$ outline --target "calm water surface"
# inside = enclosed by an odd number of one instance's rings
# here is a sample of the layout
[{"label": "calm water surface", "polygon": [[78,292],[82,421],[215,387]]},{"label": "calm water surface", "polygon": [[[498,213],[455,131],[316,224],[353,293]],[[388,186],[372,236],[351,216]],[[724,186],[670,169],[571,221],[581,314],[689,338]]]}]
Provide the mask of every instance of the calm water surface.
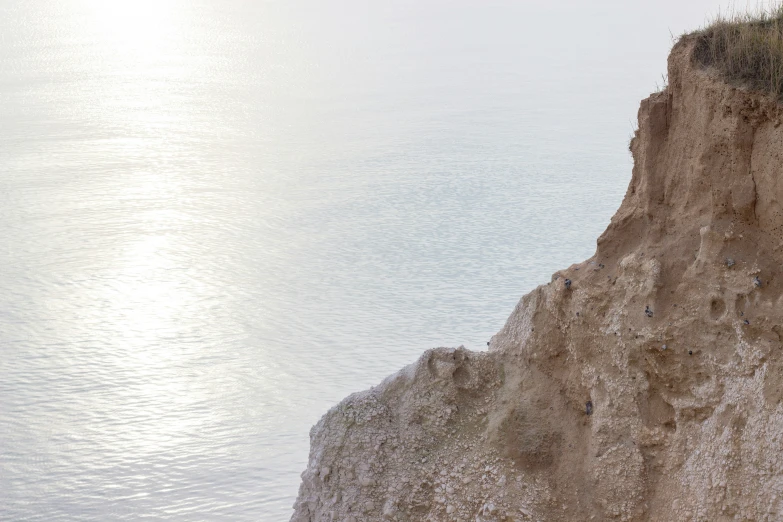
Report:
[{"label": "calm water surface", "polygon": [[482,350],[521,296],[558,269],[591,255],[631,176],[627,148],[638,100],[654,89],[670,42],[667,29],[699,25],[708,2],[667,20],[661,7],[499,2],[283,2],[143,0],[0,1],[0,520],[287,520],[307,455],[308,431],[322,413],[348,393],[373,385],[430,347],[461,345]]}]

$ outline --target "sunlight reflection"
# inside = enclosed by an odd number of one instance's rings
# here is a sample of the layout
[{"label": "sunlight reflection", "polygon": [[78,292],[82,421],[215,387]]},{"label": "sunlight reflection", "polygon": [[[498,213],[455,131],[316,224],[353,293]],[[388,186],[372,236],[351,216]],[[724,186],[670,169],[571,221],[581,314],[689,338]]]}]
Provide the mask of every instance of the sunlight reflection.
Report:
[{"label": "sunlight reflection", "polygon": [[[190,438],[211,416],[204,412],[191,418],[181,413],[201,406],[206,399],[202,389],[195,385],[189,376],[200,354],[186,348],[183,337],[190,325],[185,318],[198,309],[198,290],[181,269],[182,255],[169,235],[153,232],[128,242],[116,263],[104,302],[108,305],[101,312],[101,323],[110,335],[104,362],[113,367],[111,373],[127,385],[116,389],[115,403],[123,407],[127,417],[155,419],[135,426],[132,440],[125,441],[128,449],[136,454],[155,453],[166,447],[173,448]],[[147,226],[161,228],[178,219],[175,215],[154,213],[143,218],[152,222]]]},{"label": "sunlight reflection", "polygon": [[[154,139],[141,144],[146,149],[160,141],[159,137],[168,137],[174,121],[182,108],[178,101],[181,94],[177,86],[184,84],[190,72],[190,62],[171,58],[182,55],[189,13],[178,0],[80,0],[84,16],[80,24],[87,40],[99,42],[94,54],[82,56],[83,66],[95,71],[102,80],[97,82],[87,105],[73,109],[78,118],[90,114],[105,130],[123,127],[119,135],[113,136],[112,146],[134,146],[140,137]],[[142,157],[141,150],[132,151],[133,156]]]},{"label": "sunlight reflection", "polygon": [[124,0],[87,0],[88,11],[92,16],[91,22],[94,30],[102,33],[105,41],[113,46],[119,51],[141,57],[150,57],[163,51],[166,46],[165,42],[170,39],[176,28],[174,21],[176,3],[171,0],[136,0],[131,2]]}]

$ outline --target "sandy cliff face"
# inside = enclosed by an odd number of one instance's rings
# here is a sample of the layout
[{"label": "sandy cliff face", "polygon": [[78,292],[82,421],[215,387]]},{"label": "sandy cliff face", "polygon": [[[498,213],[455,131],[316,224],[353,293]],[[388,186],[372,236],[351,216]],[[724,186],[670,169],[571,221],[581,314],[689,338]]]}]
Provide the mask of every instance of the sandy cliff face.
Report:
[{"label": "sandy cliff face", "polygon": [[669,59],[669,88],[641,102],[638,131],[631,144],[635,165],[627,194],[591,259],[554,274],[551,282],[524,296],[485,354],[440,347],[372,390],[354,394],[327,413],[311,431],[311,454],[291,521],[509,521],[604,520],[675,521],[783,520],[783,243],[783,114],[774,102],[729,86],[691,64],[692,41],[686,38],[676,45]]}]

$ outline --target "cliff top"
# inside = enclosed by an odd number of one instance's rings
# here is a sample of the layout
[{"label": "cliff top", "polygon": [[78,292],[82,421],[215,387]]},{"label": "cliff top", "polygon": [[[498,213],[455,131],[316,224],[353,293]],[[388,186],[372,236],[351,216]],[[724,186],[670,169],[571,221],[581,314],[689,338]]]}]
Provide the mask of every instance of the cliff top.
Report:
[{"label": "cliff top", "polygon": [[783,101],[783,3],[766,8],[760,8],[753,12],[719,15],[704,29],[685,35],[685,38],[697,40],[693,57],[702,66],[714,69],[727,82],[744,86],[752,90],[766,93],[779,101]]}]

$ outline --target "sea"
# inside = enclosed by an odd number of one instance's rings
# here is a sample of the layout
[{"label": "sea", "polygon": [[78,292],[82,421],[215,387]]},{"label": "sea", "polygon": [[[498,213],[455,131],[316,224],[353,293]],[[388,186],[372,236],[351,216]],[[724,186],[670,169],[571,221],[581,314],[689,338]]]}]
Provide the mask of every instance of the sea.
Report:
[{"label": "sea", "polygon": [[665,85],[666,57],[674,36],[699,27],[718,6],[715,2],[447,1],[269,0],[0,0],[0,519],[10,521],[288,521],[308,455],[310,427],[346,395],[372,386],[436,346],[461,346],[482,351],[524,294],[549,280],[553,272],[589,257],[624,194],[633,169],[628,143],[634,131],[639,100]]}]

